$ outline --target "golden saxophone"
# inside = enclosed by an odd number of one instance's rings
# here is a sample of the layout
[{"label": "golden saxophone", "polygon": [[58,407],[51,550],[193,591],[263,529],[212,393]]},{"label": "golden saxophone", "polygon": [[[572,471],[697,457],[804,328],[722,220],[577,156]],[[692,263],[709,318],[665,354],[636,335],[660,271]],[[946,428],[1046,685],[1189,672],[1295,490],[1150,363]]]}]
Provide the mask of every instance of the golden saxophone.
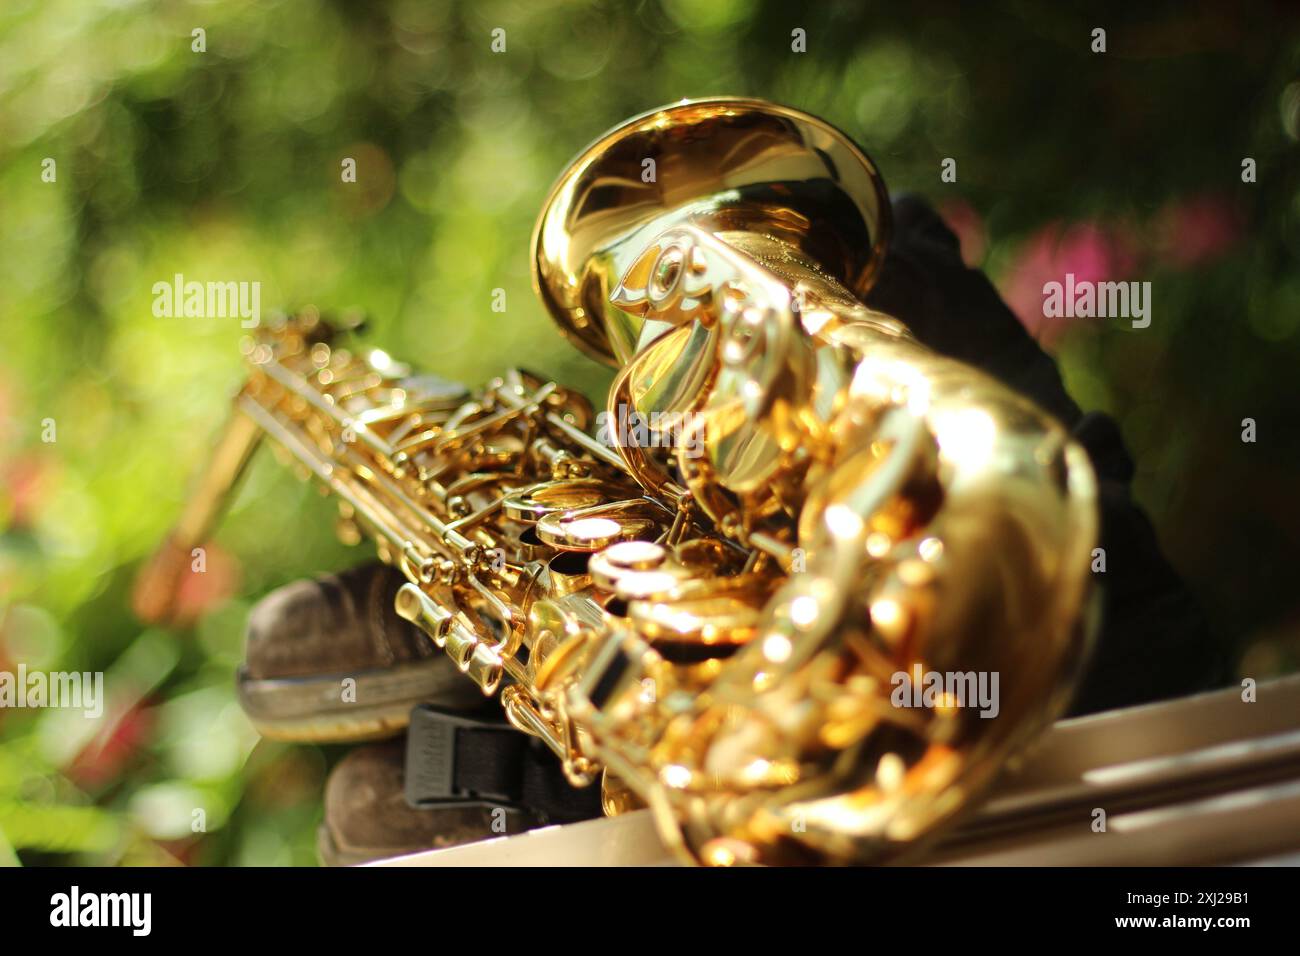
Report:
[{"label": "golden saxophone", "polygon": [[[873,165],[842,132],[807,114],[753,99],[684,101],[626,122],[584,150],[552,188],[533,238],[534,286],[565,335],[587,353],[619,369],[601,417],[581,395],[516,369],[473,392],[346,346],[313,312],[273,325],[245,343],[251,374],[199,490],[148,574],[144,608],[160,614],[191,547],[205,540],[225,495],[261,435],[267,435],[337,497],[345,539],[370,538],[407,579],[397,604],[488,695],[498,695],[512,725],[544,740],[575,785],[601,784],[607,814],[648,804],[666,841],[683,857],[703,864],[877,862],[906,858],[970,803],[1006,761],[1062,710],[1089,645],[1089,563],[1097,532],[1095,480],[1085,454],[1054,418],[987,376],[924,348],[900,322],[862,305],[888,240],[888,196]],[[974,685],[988,676],[996,700],[973,707]]]}]

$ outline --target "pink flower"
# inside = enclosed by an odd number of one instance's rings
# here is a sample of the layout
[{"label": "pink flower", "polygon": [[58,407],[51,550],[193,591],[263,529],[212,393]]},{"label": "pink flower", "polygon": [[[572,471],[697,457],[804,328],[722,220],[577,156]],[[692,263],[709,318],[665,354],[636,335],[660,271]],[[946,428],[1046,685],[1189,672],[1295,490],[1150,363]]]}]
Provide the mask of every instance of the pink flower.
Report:
[{"label": "pink flower", "polygon": [[42,493],[53,482],[51,460],[32,454],[26,454],[13,460],[0,471],[0,484],[10,501],[9,525],[18,528],[28,527],[39,509]]},{"label": "pink flower", "polygon": [[191,624],[208,611],[224,603],[237,589],[241,570],[238,561],[227,552],[209,542],[204,548],[204,570],[200,572],[191,567],[181,578],[177,597],[175,622],[183,627]]},{"label": "pink flower", "polygon": [[963,260],[968,267],[976,267],[983,261],[987,248],[987,234],[982,218],[971,204],[962,199],[952,199],[942,203],[937,207],[940,215],[959,240]]},{"label": "pink flower", "polygon": [[1223,196],[1203,194],[1170,203],[1163,208],[1156,220],[1154,242],[1156,254],[1163,263],[1178,268],[1190,268],[1207,263],[1223,256],[1239,241],[1243,233],[1242,217],[1237,207]]},{"label": "pink flower", "polygon": [[1087,222],[1066,226],[1057,220],[1043,227],[1026,242],[1013,262],[1003,283],[1004,298],[1032,335],[1046,346],[1055,343],[1074,319],[1044,317],[1044,285],[1049,282],[1064,282],[1066,275],[1072,273],[1076,282],[1120,281],[1132,275],[1137,263],[1137,255],[1124,235],[1094,222]]},{"label": "pink flower", "polygon": [[156,720],[153,708],[141,703],[118,715],[106,715],[105,727],[76,755],[66,771],[68,777],[80,786],[98,788],[112,783],[122,775],[128,764],[153,737]]}]

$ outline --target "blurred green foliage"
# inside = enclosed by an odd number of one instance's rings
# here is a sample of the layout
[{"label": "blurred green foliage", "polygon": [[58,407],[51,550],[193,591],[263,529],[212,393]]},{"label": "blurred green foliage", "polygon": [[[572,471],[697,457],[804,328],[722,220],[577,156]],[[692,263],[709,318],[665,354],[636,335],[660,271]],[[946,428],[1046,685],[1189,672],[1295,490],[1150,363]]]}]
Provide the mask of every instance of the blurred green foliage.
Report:
[{"label": "blurred green foliage", "polygon": [[[360,558],[333,541],[328,507],[267,458],[253,467],[213,549],[206,593],[194,595],[195,625],[178,632],[143,629],[127,610],[131,574],[173,519],[240,375],[237,319],[155,319],[151,285],[172,278],[261,281],[263,306],[362,307],[372,318],[371,338],[395,356],[469,382],[517,362],[600,395],[609,378],[555,335],[528,287],[528,236],[549,183],[576,149],[622,118],[685,96],[731,93],[768,97],[828,117],[869,149],[895,192],[915,191],[934,201],[959,231],[968,260],[986,269],[1058,358],[1080,404],[1115,414],[1140,462],[1136,485],[1174,558],[1254,677],[1296,668],[1298,599],[1290,578],[1298,533],[1295,384],[1300,337],[1300,162],[1300,42],[1284,6],[1235,17],[1228,4],[1163,4],[1080,14],[1050,5],[817,3],[803,10],[778,0],[642,0],[635,2],[348,0],[6,0],[0,21],[0,666],[106,671],[110,706],[99,722],[65,711],[0,711],[0,862],[310,864],[321,788],[336,751],[260,743],[233,701],[247,607],[272,586]],[[1091,268],[1154,282],[1153,325],[1139,334],[1112,320],[1041,329],[1029,310],[1045,279]],[[940,182],[942,158],[958,159],[958,182]],[[1242,418],[1257,419],[1258,443],[1240,441]],[[1107,28],[1107,53],[1090,51],[1093,27]],[[1243,156],[1257,160],[1258,183],[1241,182]],[[341,182],[343,158],[357,159],[358,182]],[[791,52],[792,29],[806,29],[807,53]],[[506,29],[507,52],[491,52],[491,30]],[[506,289],[507,313],[489,308],[496,287]],[[206,30],[206,51],[192,50],[194,29]],[[55,160],[56,181],[42,181],[45,159]]]}]

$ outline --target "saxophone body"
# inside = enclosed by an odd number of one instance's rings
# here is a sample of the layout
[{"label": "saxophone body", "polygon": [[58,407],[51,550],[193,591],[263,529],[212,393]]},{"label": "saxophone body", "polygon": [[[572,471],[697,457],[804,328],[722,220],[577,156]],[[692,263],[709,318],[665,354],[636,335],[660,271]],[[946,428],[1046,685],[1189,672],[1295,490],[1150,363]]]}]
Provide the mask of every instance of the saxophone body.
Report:
[{"label": "saxophone body", "polygon": [[574,786],[601,786],[607,814],[648,805],[666,842],[685,859],[706,864],[883,862],[911,858],[975,799],[999,770],[1063,709],[1089,644],[1089,564],[1097,533],[1095,481],[1085,454],[1051,416],[980,372],[930,352],[898,321],[862,305],[888,242],[888,198],[872,163],[842,134],[814,117],[756,100],[687,101],[627,122],[583,151],[551,190],[534,235],[534,278],[540,298],[573,344],[619,371],[599,414],[583,396],[517,368],[475,390],[411,371],[381,352],[359,349],[312,311],[262,329],[244,345],[251,374],[206,478],[146,578],[144,613],[162,617],[182,558],[209,533],[225,492],[264,435],[337,500],[342,537],[369,541],[408,579],[396,602],[486,695],[498,697],[511,724],[551,747]]}]

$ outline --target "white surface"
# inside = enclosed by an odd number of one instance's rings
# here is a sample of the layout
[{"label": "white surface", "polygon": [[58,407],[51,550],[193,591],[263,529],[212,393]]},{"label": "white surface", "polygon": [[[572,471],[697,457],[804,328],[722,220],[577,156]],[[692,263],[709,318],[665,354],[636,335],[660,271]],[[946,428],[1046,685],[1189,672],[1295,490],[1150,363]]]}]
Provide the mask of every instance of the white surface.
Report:
[{"label": "white surface", "polygon": [[[928,857],[940,865],[1205,865],[1293,859],[1300,846],[1300,763],[1295,756],[1295,729],[1300,723],[1300,676],[1260,684],[1257,703],[1243,703],[1238,688],[1058,723],[1044,735],[1020,770],[1007,776],[967,827]],[[459,847],[418,853],[372,864],[386,866],[626,866],[673,865],[676,861],[661,843],[648,810],[549,828]],[[1092,831],[1093,809],[1109,807],[1106,833]],[[1179,793],[1180,788],[1214,782],[1217,792]],[[1268,782],[1249,778],[1269,762],[1275,765]]]},{"label": "white surface", "polygon": [[671,865],[674,861],[657,836],[649,811],[643,810],[613,818],[600,818],[562,826],[545,827],[520,834],[462,846],[413,854],[371,864],[381,866],[594,866],[634,866]]}]

